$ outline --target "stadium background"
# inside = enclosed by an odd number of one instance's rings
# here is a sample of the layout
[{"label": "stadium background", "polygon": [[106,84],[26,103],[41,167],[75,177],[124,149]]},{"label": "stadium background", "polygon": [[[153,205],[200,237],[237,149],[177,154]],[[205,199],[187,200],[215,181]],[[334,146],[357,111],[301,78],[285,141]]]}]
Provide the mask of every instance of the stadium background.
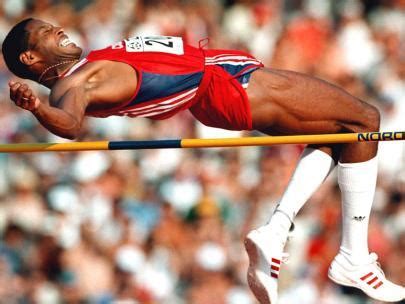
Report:
[{"label": "stadium background", "polygon": [[[231,149],[161,150],[108,152],[21,154],[0,154],[0,303],[107,303],[120,300],[135,303],[250,304],[255,302],[246,286],[245,277],[247,258],[243,248],[243,237],[248,230],[267,221],[289,178],[303,146],[279,146],[270,148],[256,147]],[[248,1],[190,0],[143,1],[115,0],[84,1],[18,0],[0,0],[0,42],[14,23],[25,17],[34,16],[63,26],[67,33],[88,52],[136,34],[149,34],[182,36],[187,42],[197,46],[200,39],[210,37],[209,48],[234,48],[248,50],[269,66],[310,73],[333,82],[382,110],[382,130],[404,130],[405,107],[405,0],[344,1],[322,0]],[[327,267],[338,249],[340,237],[340,196],[334,173],[297,216],[297,228],[289,243],[290,263],[283,268],[280,283],[280,304],[315,304],[374,303],[357,291],[332,284],[327,278]],[[405,144],[397,142],[380,144],[380,171],[370,227],[370,248],[377,253],[388,278],[405,285]],[[87,119],[80,140],[107,140],[207,137],[257,135],[240,132],[228,132],[207,128],[195,122],[189,113],[185,112],[169,120],[160,122],[127,118]],[[0,143],[60,141],[42,128],[29,113],[18,109],[9,101],[7,83],[11,76],[0,58]],[[46,90],[34,84],[35,89],[45,100]]]}]

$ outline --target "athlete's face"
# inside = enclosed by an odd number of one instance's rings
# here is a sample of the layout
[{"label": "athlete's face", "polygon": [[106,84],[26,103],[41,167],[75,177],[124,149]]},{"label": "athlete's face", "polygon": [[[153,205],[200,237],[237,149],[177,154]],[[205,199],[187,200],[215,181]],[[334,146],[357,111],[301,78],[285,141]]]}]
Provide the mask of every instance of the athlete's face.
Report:
[{"label": "athlete's face", "polygon": [[78,59],[82,53],[82,49],[72,42],[61,27],[57,27],[43,21],[34,19],[28,23],[26,29],[29,33],[29,50],[31,50],[33,54],[39,56],[45,62],[53,63],[61,60]]}]

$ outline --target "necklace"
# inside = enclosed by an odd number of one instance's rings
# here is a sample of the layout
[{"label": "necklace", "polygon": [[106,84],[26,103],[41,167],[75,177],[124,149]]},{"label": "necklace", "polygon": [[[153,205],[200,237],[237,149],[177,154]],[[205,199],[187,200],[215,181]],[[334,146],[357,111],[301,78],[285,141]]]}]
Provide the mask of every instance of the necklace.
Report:
[{"label": "necklace", "polygon": [[[74,60],[63,61],[50,66],[46,68],[45,69],[38,78],[38,83],[41,83],[42,78],[46,75],[46,73],[52,69],[65,64],[77,62],[80,60],[76,59]],[[59,78],[59,76],[55,76],[57,77],[52,77],[45,79],[47,80],[55,78]]]}]

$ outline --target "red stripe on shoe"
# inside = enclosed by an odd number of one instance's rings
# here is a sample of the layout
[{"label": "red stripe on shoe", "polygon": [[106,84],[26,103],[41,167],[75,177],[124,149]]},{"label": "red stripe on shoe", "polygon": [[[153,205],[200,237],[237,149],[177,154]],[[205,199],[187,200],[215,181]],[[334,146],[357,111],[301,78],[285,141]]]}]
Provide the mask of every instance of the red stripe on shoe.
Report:
[{"label": "red stripe on shoe", "polygon": [[372,288],[377,289],[382,285],[383,285],[383,282],[381,281]]},{"label": "red stripe on shoe", "polygon": [[273,258],[272,257],[272,262],[277,264],[281,264],[281,261],[277,259]]},{"label": "red stripe on shoe", "polygon": [[278,274],[271,272],[271,277],[278,279]]},{"label": "red stripe on shoe", "polygon": [[281,270],[280,269],[280,267],[273,265],[271,265],[271,269],[277,271]]},{"label": "red stripe on shoe", "polygon": [[373,279],[366,283],[370,285],[375,282],[378,278],[376,275]]},{"label": "red stripe on shoe", "polygon": [[365,280],[372,275],[374,274],[371,272],[366,275],[360,278],[360,279],[364,281]]}]

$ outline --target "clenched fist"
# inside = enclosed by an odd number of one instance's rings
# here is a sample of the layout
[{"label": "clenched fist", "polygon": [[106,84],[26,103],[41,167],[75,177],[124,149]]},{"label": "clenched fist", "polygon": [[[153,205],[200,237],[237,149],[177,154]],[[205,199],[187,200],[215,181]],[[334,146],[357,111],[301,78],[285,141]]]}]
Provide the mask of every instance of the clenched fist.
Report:
[{"label": "clenched fist", "polygon": [[35,95],[29,87],[28,85],[17,82],[11,81],[9,82],[10,92],[10,99],[13,100],[16,105],[24,109],[29,111],[33,111],[37,109],[38,108],[40,104],[40,100]]}]

